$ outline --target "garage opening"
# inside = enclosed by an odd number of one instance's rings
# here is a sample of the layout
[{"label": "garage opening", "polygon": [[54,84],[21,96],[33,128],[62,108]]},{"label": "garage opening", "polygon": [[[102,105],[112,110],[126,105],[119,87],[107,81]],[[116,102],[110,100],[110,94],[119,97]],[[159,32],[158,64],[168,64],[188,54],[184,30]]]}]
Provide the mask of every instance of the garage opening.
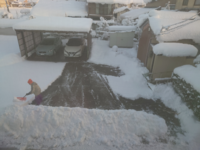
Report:
[{"label": "garage opening", "polygon": [[[92,19],[88,18],[80,18],[58,17],[37,17],[39,18],[35,18],[28,20],[24,21],[14,25],[14,27],[13,27],[16,32],[17,37],[20,50],[21,56],[25,56],[28,58],[34,54],[36,54],[36,49],[41,43],[46,38],[53,37],[57,37],[58,39],[62,39],[62,41],[66,41],[68,39],[73,38],[77,38],[84,39],[85,45],[86,56],[88,60],[90,55],[92,44],[92,37],[90,33],[92,25]],[[63,46],[67,44],[65,43],[64,42]],[[64,52],[63,55],[64,57]]]}]

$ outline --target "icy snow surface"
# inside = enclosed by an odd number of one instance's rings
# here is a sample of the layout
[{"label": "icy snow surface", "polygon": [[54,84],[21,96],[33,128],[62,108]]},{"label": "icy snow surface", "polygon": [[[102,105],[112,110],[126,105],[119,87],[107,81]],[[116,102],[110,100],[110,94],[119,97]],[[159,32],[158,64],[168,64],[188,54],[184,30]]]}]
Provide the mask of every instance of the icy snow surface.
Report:
[{"label": "icy snow surface", "polygon": [[26,145],[30,148],[40,149],[45,147],[46,149],[53,148],[57,149],[62,148],[66,148],[71,146],[84,144],[88,146],[92,144],[101,145],[105,145],[122,149],[132,149],[136,145],[140,145],[143,139],[153,144],[157,143],[156,139],[165,137],[167,131],[167,127],[163,119],[155,115],[144,113],[146,112],[131,110],[113,110],[109,111],[103,110],[89,109],[77,108],[53,107],[41,106],[39,107],[30,105],[25,107],[13,106],[8,107],[0,111],[0,141],[5,141],[2,143],[25,149]]},{"label": "icy snow surface", "polygon": [[192,85],[194,88],[195,89],[199,92],[200,92],[200,70],[193,66],[189,65],[183,65],[185,66],[178,67],[174,69],[174,73],[177,74],[188,83]]},{"label": "icy snow surface", "polygon": [[187,44],[175,43],[160,43],[158,44],[153,46],[153,52],[157,55],[161,55],[169,57],[181,57],[190,56],[195,57],[197,55],[198,49],[192,45]]},{"label": "icy snow surface", "polygon": [[[192,39],[194,42],[199,43],[200,43],[200,27],[199,29],[200,23],[200,17],[194,15],[198,14],[194,12],[176,12],[162,11],[158,11],[154,10],[149,13],[149,21],[151,28],[156,36],[157,40],[160,42],[177,41],[185,39]],[[191,20],[183,21],[190,18],[192,17],[195,16],[194,19],[195,20]],[[165,27],[166,28],[162,30],[163,27]]]},{"label": "icy snow surface", "polygon": [[145,4],[152,1],[153,0],[87,0],[88,3],[95,3],[110,4],[118,3],[121,4],[128,4],[132,3],[139,4]]},{"label": "icy snow surface", "polygon": [[81,32],[89,32],[91,28],[92,23],[92,19],[88,18],[79,18],[61,17],[38,17],[36,18],[18,23],[13,26],[14,29],[33,30],[41,30],[58,31],[64,31]]},{"label": "icy snow surface", "polygon": [[34,6],[31,12],[31,15],[34,16],[58,16],[62,17],[69,16],[76,16],[83,17],[88,16],[86,3],[85,2],[73,1],[42,1],[42,0],[38,2],[36,6]]},{"label": "icy snow surface", "polygon": [[117,52],[108,46],[108,41],[94,40],[93,41],[93,45],[92,50],[91,57],[88,62],[91,62],[99,64],[105,64],[118,67],[125,73],[125,75],[120,77],[107,76],[108,81],[113,91],[125,97],[130,98],[134,100],[140,97],[147,98],[147,99],[151,97],[152,93],[152,91],[148,88],[146,80],[143,76],[142,74],[147,73],[148,71],[144,66],[143,68],[137,57],[137,53],[135,49],[134,48],[130,49],[122,48],[118,48]]}]

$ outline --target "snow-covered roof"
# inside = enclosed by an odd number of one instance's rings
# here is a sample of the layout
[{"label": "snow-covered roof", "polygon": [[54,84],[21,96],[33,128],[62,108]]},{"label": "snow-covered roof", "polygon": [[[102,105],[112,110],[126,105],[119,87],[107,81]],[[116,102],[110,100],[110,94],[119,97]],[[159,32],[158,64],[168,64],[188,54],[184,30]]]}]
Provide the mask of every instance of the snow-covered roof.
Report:
[{"label": "snow-covered roof", "polygon": [[174,69],[174,73],[180,76],[180,78],[184,79],[186,82],[193,86],[193,88],[199,92],[200,92],[200,70],[193,66],[189,65],[183,65],[185,66],[178,67]]},{"label": "snow-covered roof", "polygon": [[128,12],[124,13],[120,15],[120,18],[125,19],[123,18],[128,18],[135,19],[139,17],[139,16],[143,14],[148,13],[152,10],[156,8],[135,8],[137,9],[132,9]]},{"label": "snow-covered roof", "polygon": [[136,29],[136,27],[134,26],[109,26],[108,29],[110,31],[135,31]]},{"label": "snow-covered roof", "polygon": [[80,32],[89,32],[91,28],[92,24],[92,19],[88,18],[79,18],[61,17],[38,17],[33,19],[24,21],[16,24],[13,27],[13,29],[18,30],[36,30],[53,31],[63,31]]},{"label": "snow-covered roof", "polygon": [[114,9],[113,14],[115,14],[121,12],[125,10],[129,10],[129,8],[125,6],[121,7]]},{"label": "snow-covered roof", "polygon": [[70,16],[75,17],[73,16],[83,17],[88,16],[87,7],[85,2],[73,1],[48,1],[40,0],[33,8],[31,12],[31,15],[34,16],[62,16],[60,17]]},{"label": "snow-covered roof", "polygon": [[200,55],[199,55],[194,59],[193,63],[197,63],[200,64]]},{"label": "snow-covered roof", "polygon": [[129,4],[133,3],[138,4],[145,4],[152,1],[153,0],[87,0],[88,3],[95,3],[110,4],[118,3],[121,4]]},{"label": "snow-covered roof", "polygon": [[161,55],[169,57],[183,57],[190,56],[195,57],[197,55],[198,51],[198,49],[192,45],[179,43],[160,43],[154,46],[152,46],[153,48],[153,52],[157,55]]},{"label": "snow-covered roof", "polygon": [[[156,36],[157,40],[160,42],[178,41],[184,39],[192,39],[194,42],[199,43],[200,43],[200,27],[199,29],[200,23],[200,17],[196,15],[198,14],[195,12],[182,12],[158,11],[154,10],[149,13],[149,20],[150,26],[153,32]],[[192,19],[188,20],[188,18],[190,18],[193,17],[193,21]],[[165,29],[162,28],[165,27]]]}]

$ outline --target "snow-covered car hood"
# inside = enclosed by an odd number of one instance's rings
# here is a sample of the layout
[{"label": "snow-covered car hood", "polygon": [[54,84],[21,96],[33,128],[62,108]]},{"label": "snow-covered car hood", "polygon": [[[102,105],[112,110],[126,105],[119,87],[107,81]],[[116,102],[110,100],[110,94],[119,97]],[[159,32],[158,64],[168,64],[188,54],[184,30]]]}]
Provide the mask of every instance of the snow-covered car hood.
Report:
[{"label": "snow-covered car hood", "polygon": [[57,46],[53,45],[39,45],[36,49],[36,51],[42,52],[46,52],[52,50]]},{"label": "snow-covered car hood", "polygon": [[67,46],[66,44],[65,49],[65,51],[70,52],[75,52],[79,51],[82,47],[83,46]]}]

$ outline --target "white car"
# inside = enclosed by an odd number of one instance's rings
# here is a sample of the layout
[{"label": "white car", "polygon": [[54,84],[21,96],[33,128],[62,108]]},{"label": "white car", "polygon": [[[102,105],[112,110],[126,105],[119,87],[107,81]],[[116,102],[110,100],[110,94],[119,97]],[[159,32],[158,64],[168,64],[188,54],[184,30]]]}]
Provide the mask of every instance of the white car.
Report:
[{"label": "white car", "polygon": [[85,39],[79,38],[73,38],[69,39],[64,49],[64,56],[67,57],[81,57],[86,44],[85,43]]}]

